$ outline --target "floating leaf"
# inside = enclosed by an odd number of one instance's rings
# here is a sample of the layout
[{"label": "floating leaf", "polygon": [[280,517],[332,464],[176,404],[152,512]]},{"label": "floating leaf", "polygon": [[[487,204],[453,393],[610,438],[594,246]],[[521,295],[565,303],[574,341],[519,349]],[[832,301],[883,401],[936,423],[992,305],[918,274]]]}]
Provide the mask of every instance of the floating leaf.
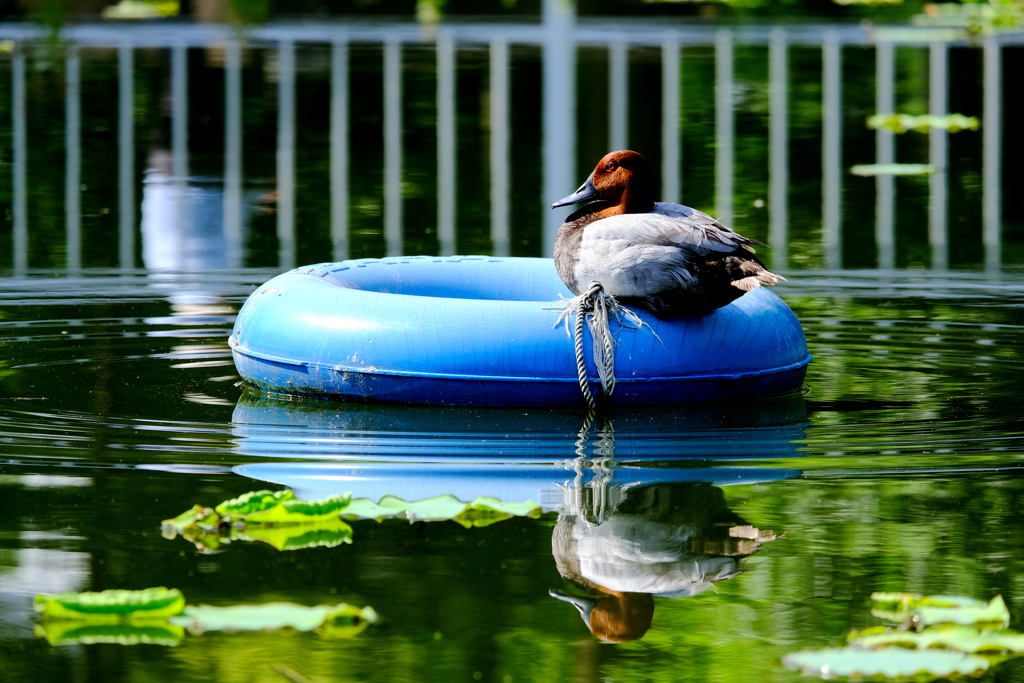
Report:
[{"label": "floating leaf", "polygon": [[166,646],[177,646],[184,636],[184,629],[180,626],[172,625],[165,619],[140,619],[129,622],[107,623],[95,623],[90,621],[57,619],[47,619],[36,625],[35,630],[36,635],[43,637],[52,645],[85,644],[103,643],[124,645],[151,644]]},{"label": "floating leaf", "polygon": [[305,501],[293,498],[286,499],[279,504],[265,507],[259,511],[248,514],[244,518],[245,525],[256,524],[308,524],[322,522],[337,519],[350,502],[350,495],[334,495],[318,501]]},{"label": "floating leaf", "polygon": [[453,495],[448,494],[409,503],[395,496],[383,496],[378,503],[366,498],[354,499],[341,515],[348,519],[378,519],[404,517],[412,521],[441,521],[452,520],[468,528],[472,526],[482,527],[515,516],[538,518],[542,512],[540,507],[531,501],[523,503],[507,503],[493,497],[479,496],[469,503],[463,502]]},{"label": "floating leaf", "polygon": [[467,528],[486,526],[514,516],[537,518],[542,514],[541,508],[530,500],[524,503],[507,503],[492,497],[480,496],[468,504],[449,494],[413,502],[407,502],[395,496],[385,496],[378,502],[363,498],[352,501],[349,494],[332,496],[318,501],[306,501],[296,498],[288,489],[280,491],[255,491],[224,502],[212,509],[197,505],[176,518],[162,522],[162,534],[171,539],[180,534],[193,543],[200,552],[211,552],[234,540],[259,540],[282,550],[316,547],[329,547],[352,542],[352,529],[340,519],[380,519],[402,517],[412,521],[435,521],[452,520]]},{"label": "floating leaf", "polygon": [[922,623],[928,625],[946,623],[952,623],[965,625],[980,624],[993,624],[1004,628],[1008,626],[1010,617],[1008,610],[1001,596],[997,596],[986,606],[942,607],[922,606],[915,610]]},{"label": "floating leaf", "polygon": [[928,628],[920,632],[905,630],[882,629],[874,628],[852,633],[847,637],[850,644],[865,648],[876,648],[890,646],[896,646],[923,649],[938,647],[969,653],[1010,651],[1017,653],[1024,653],[1024,634],[1000,630],[980,630],[967,626],[956,625],[946,627]]},{"label": "floating leaf", "polygon": [[193,634],[200,634],[207,631],[246,631],[275,630],[288,627],[299,631],[312,631],[329,622],[346,625],[356,625],[362,622],[374,622],[378,617],[371,607],[359,608],[344,604],[308,607],[289,603],[269,603],[261,605],[245,605],[226,607],[203,605],[186,607],[183,615],[171,619],[172,624],[185,627]]},{"label": "floating leaf", "polygon": [[900,648],[887,648],[879,650],[866,650],[854,647],[802,651],[785,655],[782,661],[787,667],[826,678],[859,676],[866,677],[909,678],[928,674],[934,677],[945,677],[953,674],[972,675],[988,670],[989,661],[977,655],[937,650],[908,650]]},{"label": "floating leaf", "polygon": [[471,510],[492,510],[516,516],[521,516],[537,518],[541,512],[539,505],[529,500],[523,503],[508,503],[504,502],[499,499],[487,496],[479,496],[470,503]]},{"label": "floating leaf", "polygon": [[203,553],[210,553],[219,549],[222,544],[230,543],[231,539],[235,532],[233,529],[222,530],[217,527],[210,528],[198,525],[193,525],[182,530],[182,536],[194,544],[197,550]]},{"label": "floating leaf", "polygon": [[327,617],[317,631],[324,639],[337,639],[350,638],[356,636],[370,624],[378,621],[378,615],[372,607],[359,608],[348,605],[346,609],[338,610]]},{"label": "floating leaf", "polygon": [[850,172],[854,175],[861,176],[906,175],[918,175],[935,173],[936,169],[934,166],[925,164],[873,164],[855,165],[850,168]]},{"label": "floating leaf", "polygon": [[453,495],[448,494],[412,502],[407,502],[394,496],[384,496],[379,503],[380,507],[391,508],[397,516],[403,514],[411,521],[436,521],[451,520],[463,513],[468,508],[468,504],[461,501]]},{"label": "floating leaf", "polygon": [[162,534],[165,538],[172,539],[178,534],[184,534],[185,529],[194,525],[210,525],[215,526],[219,524],[220,518],[213,509],[196,505],[175,518],[164,520],[161,524]]},{"label": "floating leaf", "polygon": [[989,624],[1004,628],[1008,626],[1010,615],[1001,596],[997,596],[989,603],[959,596],[923,596],[915,594],[885,593],[876,593],[871,596],[878,604],[885,606],[896,606],[896,610],[877,609],[872,611],[872,615],[894,621],[903,621],[913,618],[919,627],[947,623],[966,625]]},{"label": "floating leaf", "polygon": [[[319,546],[331,546],[351,542],[352,529],[340,520],[340,513],[349,505],[350,495],[338,495],[316,501],[306,501],[295,498],[291,490],[278,491],[255,491],[221,503],[215,510],[197,505],[176,518],[162,522],[163,537],[171,539],[180,534],[193,543],[202,552],[211,552],[234,540],[261,540],[279,549],[294,549]],[[289,529],[280,531],[271,529]]]},{"label": "floating leaf", "polygon": [[926,115],[916,116],[904,114],[877,114],[870,116],[867,120],[867,128],[872,129],[887,129],[896,133],[902,133],[912,130],[920,132],[927,132],[933,129],[944,130],[954,133],[964,130],[978,130],[980,121],[976,118],[954,113],[943,116]]},{"label": "floating leaf", "polygon": [[315,547],[331,547],[352,542],[352,527],[339,519],[335,518],[311,528],[307,526],[255,525],[247,526],[244,533],[232,531],[231,540],[251,540],[264,542],[281,551]]},{"label": "floating leaf", "polygon": [[275,492],[264,490],[250,492],[233,499],[227,500],[216,506],[216,512],[225,517],[245,517],[272,508],[285,501],[294,499],[294,494],[289,488]]},{"label": "floating leaf", "polygon": [[989,603],[965,596],[941,595],[927,596],[911,593],[876,592],[871,595],[871,599],[877,603],[897,604],[907,608],[915,608],[923,606],[954,607],[983,607],[988,605]]},{"label": "floating leaf", "polygon": [[181,613],[185,605],[184,597],[179,590],[158,587],[138,591],[122,590],[108,590],[101,592],[91,592],[51,594],[36,595],[34,603],[35,610],[46,618],[84,620],[103,622],[114,622],[126,619],[168,617]]}]

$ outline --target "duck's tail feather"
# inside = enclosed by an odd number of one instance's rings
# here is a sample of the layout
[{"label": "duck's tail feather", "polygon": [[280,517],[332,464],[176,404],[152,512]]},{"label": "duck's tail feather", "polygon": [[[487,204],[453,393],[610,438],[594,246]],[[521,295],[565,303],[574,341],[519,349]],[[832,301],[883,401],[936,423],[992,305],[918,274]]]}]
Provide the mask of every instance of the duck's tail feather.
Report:
[{"label": "duck's tail feather", "polygon": [[762,286],[774,286],[779,280],[786,281],[784,277],[763,269],[754,274],[731,282],[731,285],[745,292],[748,292]]}]

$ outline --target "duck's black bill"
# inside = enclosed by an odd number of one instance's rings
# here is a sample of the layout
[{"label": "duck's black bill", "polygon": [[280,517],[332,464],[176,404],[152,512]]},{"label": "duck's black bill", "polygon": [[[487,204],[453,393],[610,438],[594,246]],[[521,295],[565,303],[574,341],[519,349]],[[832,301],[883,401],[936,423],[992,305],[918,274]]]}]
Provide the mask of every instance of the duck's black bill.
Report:
[{"label": "duck's black bill", "polygon": [[599,600],[595,598],[578,597],[557,589],[549,589],[549,595],[559,600],[570,603],[576,607],[587,626],[590,627],[590,614]]},{"label": "duck's black bill", "polygon": [[599,197],[599,194],[593,183],[593,175],[591,175],[575,193],[560,200],[552,204],[552,208],[555,208],[578,203]]}]

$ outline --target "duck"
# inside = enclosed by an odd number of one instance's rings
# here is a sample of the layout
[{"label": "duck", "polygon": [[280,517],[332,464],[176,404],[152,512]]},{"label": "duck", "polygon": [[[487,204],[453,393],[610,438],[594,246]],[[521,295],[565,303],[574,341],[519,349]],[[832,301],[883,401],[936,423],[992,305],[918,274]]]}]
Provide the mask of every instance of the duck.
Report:
[{"label": "duck", "polygon": [[643,308],[661,319],[698,318],[726,305],[758,287],[775,285],[782,277],[769,271],[755,255],[753,245],[768,246],[739,234],[707,214],[684,205],[656,201],[655,174],[642,155],[629,149],[607,153],[576,192],[553,203],[552,208],[588,202],[567,217],[557,232],[553,258],[560,278],[577,297],[595,280],[622,305]]}]

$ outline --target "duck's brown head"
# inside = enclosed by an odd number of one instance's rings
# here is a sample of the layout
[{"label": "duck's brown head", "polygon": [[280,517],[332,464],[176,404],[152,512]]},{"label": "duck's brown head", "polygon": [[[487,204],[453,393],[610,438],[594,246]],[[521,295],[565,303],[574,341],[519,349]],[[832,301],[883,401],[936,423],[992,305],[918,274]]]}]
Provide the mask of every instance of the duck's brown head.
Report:
[{"label": "duck's brown head", "polygon": [[604,642],[626,642],[640,639],[651,627],[654,609],[654,602],[652,596],[646,593],[618,592],[592,583],[588,586],[606,595],[599,597],[576,597],[560,591],[550,590],[549,594],[553,597],[573,604],[579,611],[584,621],[592,633]]},{"label": "duck's brown head", "polygon": [[631,213],[648,213],[654,208],[656,188],[654,174],[646,160],[637,152],[626,150],[610,152],[602,158],[591,175],[575,193],[554,203],[551,208],[593,200],[598,200],[607,205],[599,211],[602,217]]}]

